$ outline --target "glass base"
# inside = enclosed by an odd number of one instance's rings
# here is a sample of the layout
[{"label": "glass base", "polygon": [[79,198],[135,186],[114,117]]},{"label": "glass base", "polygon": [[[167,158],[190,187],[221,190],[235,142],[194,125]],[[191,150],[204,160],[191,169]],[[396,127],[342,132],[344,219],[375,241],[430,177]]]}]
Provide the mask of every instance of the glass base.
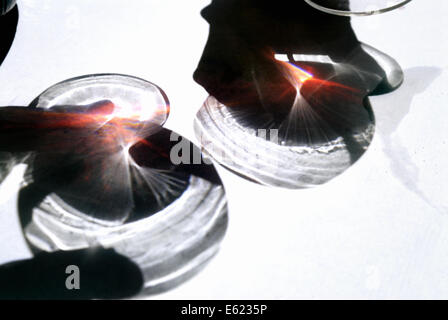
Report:
[{"label": "glass base", "polygon": [[107,74],[86,76],[64,81],[45,91],[29,107],[44,111],[46,121],[52,125],[51,130],[43,130],[35,142],[42,145],[26,157],[27,168],[18,201],[19,215],[26,239],[33,251],[74,250],[100,246],[113,249],[137,264],[142,271],[144,283],[141,295],[159,293],[180,284],[199,271],[216,254],[227,227],[227,208],[224,189],[214,167],[202,160],[200,150],[188,140],[161,126],[167,118],[169,107],[165,94],[156,86],[144,80],[122,75]]},{"label": "glass base", "polygon": [[[296,97],[291,105],[285,105],[282,111],[289,110],[286,114],[275,114],[275,110],[264,111],[251,105],[227,106],[210,96],[197,114],[195,121],[195,131],[205,153],[222,165],[235,173],[252,181],[265,185],[296,189],[312,187],[329,181],[343,172],[359,159],[371,143],[375,128],[374,116],[367,96],[391,92],[400,86],[403,80],[403,72],[395,60],[372,47],[362,43],[345,61],[334,62],[328,57],[322,62],[323,57],[297,54],[289,54],[294,61],[288,63],[294,75],[303,75],[304,70],[296,68],[300,66],[317,72],[328,69],[332,70],[319,76],[307,74],[308,78],[296,82],[292,76],[291,82],[297,89]],[[263,98],[263,91],[258,95]]]}]

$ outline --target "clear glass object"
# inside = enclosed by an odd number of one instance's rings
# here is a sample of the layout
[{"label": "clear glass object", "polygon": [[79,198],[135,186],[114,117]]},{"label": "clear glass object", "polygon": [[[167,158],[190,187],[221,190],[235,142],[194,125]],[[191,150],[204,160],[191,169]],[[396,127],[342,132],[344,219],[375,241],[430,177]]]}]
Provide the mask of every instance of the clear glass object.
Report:
[{"label": "clear glass object", "polygon": [[412,1],[410,0],[303,0],[308,4],[317,9],[330,14],[345,16],[366,16],[388,12],[399,8]]},{"label": "clear glass object", "polygon": [[[361,157],[372,141],[375,125],[374,116],[367,95],[393,91],[403,82],[403,72],[395,60],[378,50],[366,44],[361,44],[360,48],[343,62],[335,62],[328,57],[293,54],[285,61],[274,61],[296,91],[295,98],[289,106],[289,112],[273,124],[269,117],[274,112],[254,111],[253,107],[239,108],[225,105],[210,95],[195,117],[195,133],[205,152],[226,168],[252,181],[265,185],[295,189],[313,187],[327,182],[342,173]],[[366,53],[380,68],[381,74],[370,68],[370,63],[358,62],[360,56],[365,57]],[[330,68],[331,71],[320,76],[307,72],[298,66],[314,66],[316,71]]]},{"label": "clear glass object", "polygon": [[[202,160],[200,150],[189,141],[162,126],[168,116],[169,106],[166,96],[160,88],[150,82],[130,76],[114,74],[100,74],[80,77],[61,82],[48,89],[32,102],[30,108],[47,109],[49,116],[58,117],[69,114],[75,126],[82,119],[94,120],[88,131],[70,130],[58,126],[49,134],[40,136],[44,147],[30,153],[26,160],[28,167],[25,174],[23,187],[19,193],[19,215],[26,238],[32,249],[39,251],[71,250],[99,246],[113,249],[135,262],[141,269],[144,279],[143,295],[161,292],[181,283],[199,271],[216,254],[227,227],[227,209],[224,189],[214,167]],[[172,161],[171,150],[183,151],[181,162]]]},{"label": "clear glass object", "polygon": [[[164,92],[156,85],[148,81],[132,76],[116,74],[94,74],[73,78],[56,84],[43,92],[32,102],[30,106],[44,109],[48,109],[66,112],[83,112],[82,107],[91,105],[100,101],[112,101],[114,105],[113,113],[108,116],[111,118],[126,119],[133,128],[132,130],[136,137],[146,137],[153,127],[163,125],[169,116],[169,102]],[[75,106],[82,106],[76,110]]]}]

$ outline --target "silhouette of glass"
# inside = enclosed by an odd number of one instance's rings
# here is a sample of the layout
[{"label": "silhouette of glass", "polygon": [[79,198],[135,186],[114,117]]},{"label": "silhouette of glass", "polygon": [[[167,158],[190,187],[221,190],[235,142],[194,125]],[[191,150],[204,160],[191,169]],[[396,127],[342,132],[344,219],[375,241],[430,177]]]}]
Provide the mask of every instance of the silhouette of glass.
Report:
[{"label": "silhouette of glass", "polygon": [[[133,126],[132,130],[136,137],[145,137],[151,132],[153,128],[163,125],[169,116],[169,102],[164,92],[154,84],[145,80],[126,75],[114,74],[93,74],[79,77],[60,82],[46,90],[35,99],[31,104],[32,107],[62,111],[75,111],[74,106],[86,106],[104,100],[113,100],[114,108],[110,118],[126,119],[129,122],[127,127]],[[78,111],[82,112],[82,108]]]},{"label": "silhouette of glass", "polygon": [[410,2],[412,0],[303,0],[308,4],[317,9],[330,14],[345,16],[366,16],[388,12],[399,8]]}]

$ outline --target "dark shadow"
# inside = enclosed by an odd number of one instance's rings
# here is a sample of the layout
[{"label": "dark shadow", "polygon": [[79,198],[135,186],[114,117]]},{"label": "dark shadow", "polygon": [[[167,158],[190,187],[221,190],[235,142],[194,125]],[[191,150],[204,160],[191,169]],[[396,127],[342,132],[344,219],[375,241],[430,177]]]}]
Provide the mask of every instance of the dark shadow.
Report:
[{"label": "dark shadow", "polygon": [[[353,138],[354,134],[361,132],[374,123],[374,117],[367,96],[386,93],[395,89],[396,85],[390,83],[387,74],[373,56],[367,53],[351,28],[350,18],[330,15],[314,9],[303,1],[289,0],[270,1],[266,0],[214,0],[200,13],[210,25],[209,36],[201,58],[193,77],[211,95],[227,106],[236,121],[245,126],[255,129],[278,129],[280,139],[291,145],[323,143],[342,137],[347,145],[354,163],[364,151]],[[300,89],[300,93],[310,104],[313,112],[303,115],[292,112],[297,91],[285,75],[285,67],[276,59],[277,54],[287,57],[290,65],[310,72],[314,77],[306,81]],[[303,54],[315,58],[326,56],[330,61],[319,62],[302,59]],[[310,118],[319,120],[310,123]]]},{"label": "dark shadow", "polygon": [[[91,299],[116,299],[130,297],[136,294],[141,290],[143,283],[143,277],[138,266],[130,260],[111,249],[94,248],[71,251],[60,251],[52,253],[40,253],[31,259],[12,262],[0,266],[0,299],[21,299],[42,300],[49,299],[68,300]],[[68,289],[66,285],[67,279],[73,272],[66,273],[66,268],[71,265],[77,266],[79,270],[79,289]]]},{"label": "dark shadow", "polygon": [[[11,9],[10,11],[6,12],[9,8],[9,3],[12,1],[2,1],[1,4],[5,6],[1,8],[0,17],[0,65],[2,64],[5,58],[9,51],[14,39],[17,27],[18,21],[18,10],[17,6]],[[5,11],[6,13],[3,15]]]}]

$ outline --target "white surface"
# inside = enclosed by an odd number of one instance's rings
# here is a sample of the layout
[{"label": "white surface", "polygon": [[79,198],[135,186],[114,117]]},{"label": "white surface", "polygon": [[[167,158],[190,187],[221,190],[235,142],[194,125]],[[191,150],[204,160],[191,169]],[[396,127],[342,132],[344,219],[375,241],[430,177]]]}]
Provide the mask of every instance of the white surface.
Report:
[{"label": "white surface", "polygon": [[[313,189],[292,191],[258,186],[218,168],[228,193],[230,224],[220,252],[201,273],[180,287],[154,298],[184,299],[197,298],[250,299],[347,298],[448,298],[448,169],[446,165],[448,137],[448,97],[446,87],[448,79],[447,2],[416,0],[404,8],[384,15],[354,19],[353,24],[359,39],[397,58],[405,71],[405,83],[397,92],[371,99],[377,121],[377,131],[372,145],[363,157],[345,173],[327,184]],[[171,114],[166,126],[194,140],[192,121],[195,113],[207,96],[204,90],[191,79],[207,38],[208,26],[198,13],[209,1],[159,0],[155,1],[79,0],[19,0],[20,20],[16,38],[9,54],[0,68],[0,105],[26,105],[43,90],[58,81],[84,74],[102,72],[119,72],[141,77],[157,84],[165,90],[171,102]],[[17,219],[15,192],[5,191],[2,185],[0,205],[0,261],[8,261],[29,256]]]}]

